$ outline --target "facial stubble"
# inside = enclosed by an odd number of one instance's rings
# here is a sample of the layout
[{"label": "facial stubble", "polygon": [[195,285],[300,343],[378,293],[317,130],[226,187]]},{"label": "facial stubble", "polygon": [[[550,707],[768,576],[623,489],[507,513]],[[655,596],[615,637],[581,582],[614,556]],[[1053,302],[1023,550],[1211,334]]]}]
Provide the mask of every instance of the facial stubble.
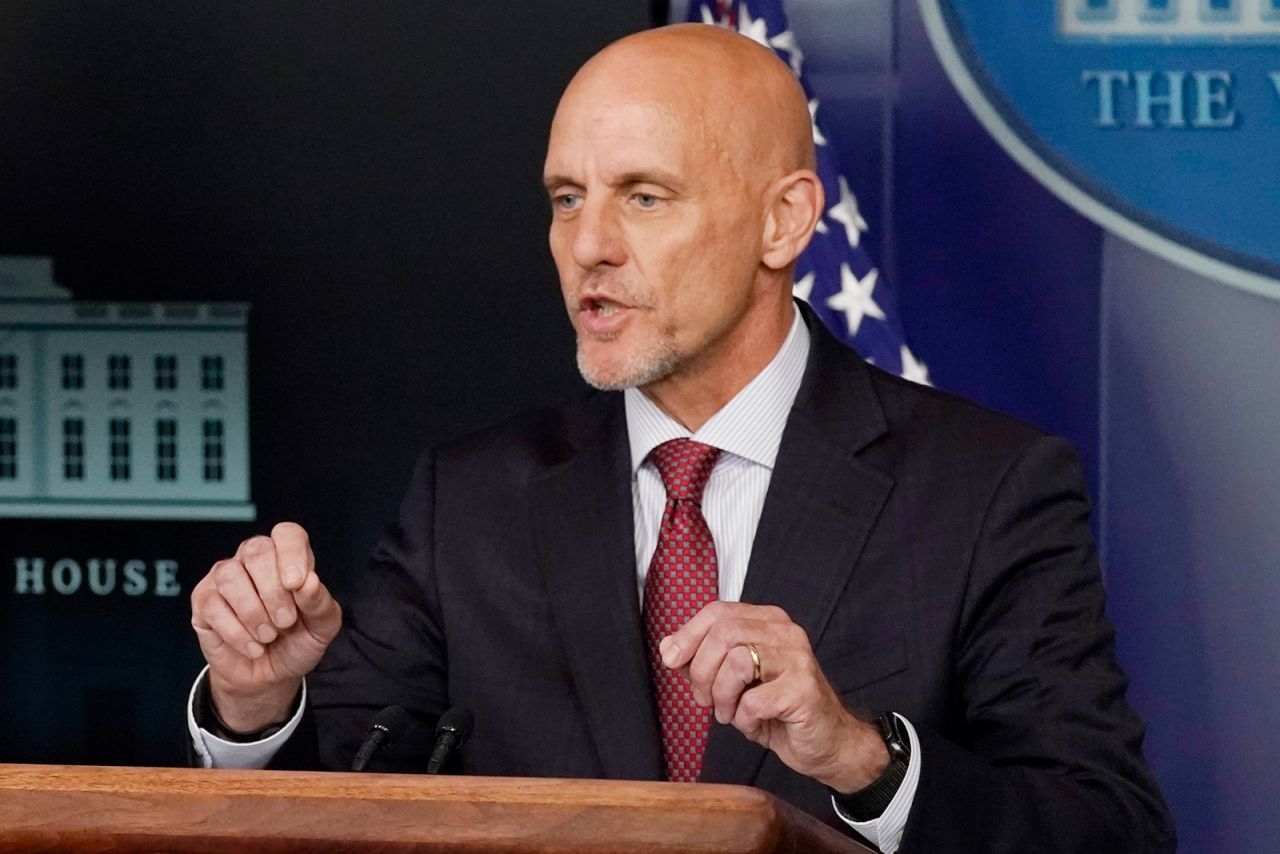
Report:
[{"label": "facial stubble", "polygon": [[[604,391],[616,391],[634,387],[642,387],[666,378],[679,369],[685,361],[685,357],[677,348],[674,341],[668,335],[656,335],[637,350],[628,354],[621,365],[613,371],[606,371],[591,363],[585,355],[581,335],[578,336],[577,362],[580,373],[586,382],[594,388]],[[597,340],[607,341],[616,339],[616,335],[597,337]]]}]

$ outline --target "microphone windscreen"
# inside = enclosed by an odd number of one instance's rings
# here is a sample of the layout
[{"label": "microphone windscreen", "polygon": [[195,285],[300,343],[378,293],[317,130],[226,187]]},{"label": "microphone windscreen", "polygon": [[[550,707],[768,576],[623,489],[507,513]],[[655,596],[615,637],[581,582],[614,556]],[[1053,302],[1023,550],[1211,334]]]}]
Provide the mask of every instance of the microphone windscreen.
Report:
[{"label": "microphone windscreen", "polygon": [[436,734],[437,739],[443,732],[452,732],[456,738],[456,746],[461,746],[469,735],[474,725],[474,713],[467,707],[452,707],[443,714],[437,723]]},{"label": "microphone windscreen", "polygon": [[401,705],[393,705],[383,709],[375,715],[371,724],[371,729],[382,729],[386,734],[385,743],[389,745],[393,741],[397,739],[408,727],[411,722],[410,716]]}]

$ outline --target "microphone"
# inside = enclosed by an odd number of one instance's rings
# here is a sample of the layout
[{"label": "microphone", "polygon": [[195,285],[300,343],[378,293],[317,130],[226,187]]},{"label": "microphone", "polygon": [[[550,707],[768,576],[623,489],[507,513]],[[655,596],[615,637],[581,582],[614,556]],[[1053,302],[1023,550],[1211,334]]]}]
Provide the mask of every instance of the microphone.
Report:
[{"label": "microphone", "polygon": [[357,772],[364,771],[374,754],[383,747],[388,746],[403,734],[412,722],[409,715],[402,706],[394,705],[383,709],[376,714],[371,722],[368,735],[356,754],[350,770]]},{"label": "microphone", "polygon": [[452,752],[461,747],[468,737],[474,725],[474,714],[470,709],[463,707],[453,707],[444,713],[437,724],[435,741],[426,771],[427,774],[439,774]]}]

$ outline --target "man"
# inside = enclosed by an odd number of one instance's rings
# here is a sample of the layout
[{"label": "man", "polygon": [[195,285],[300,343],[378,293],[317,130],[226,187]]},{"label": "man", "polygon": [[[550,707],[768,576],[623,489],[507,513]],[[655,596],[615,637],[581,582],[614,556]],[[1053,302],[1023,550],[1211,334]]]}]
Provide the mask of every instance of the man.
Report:
[{"label": "man", "polygon": [[1065,444],[1026,426],[869,368],[791,301],[792,270],[823,212],[805,97],[787,68],[748,38],[693,24],[637,34],[608,47],[585,65],[566,90],[553,121],[544,176],[553,211],[550,239],[586,380],[602,392],[564,407],[542,410],[423,456],[396,522],[378,546],[347,621],[322,584],[303,529],[284,523],[217,564],[193,592],[193,624],[210,667],[193,692],[192,742],[205,764],[347,766],[374,710],[399,702],[423,724],[384,756],[387,769],[422,770],[434,719],[452,704],[473,708],[478,724],[461,757],[465,773],[718,781],[757,784],[889,851],[1168,851],[1174,843],[1165,807],[1140,755],[1142,724],[1123,701],[1125,679],[1115,663],[1078,466]]}]

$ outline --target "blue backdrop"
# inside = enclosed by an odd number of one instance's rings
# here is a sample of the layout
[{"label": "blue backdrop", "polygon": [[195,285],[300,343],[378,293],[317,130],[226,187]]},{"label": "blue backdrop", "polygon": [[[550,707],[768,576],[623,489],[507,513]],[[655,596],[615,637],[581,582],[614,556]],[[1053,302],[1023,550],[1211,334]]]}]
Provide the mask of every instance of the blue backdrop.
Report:
[{"label": "blue backdrop", "polygon": [[[1280,501],[1280,396],[1272,367],[1280,351],[1280,303],[1189,272],[1105,232],[1066,206],[1013,161],[958,95],[927,35],[918,0],[787,1],[786,9],[830,130],[871,227],[872,252],[891,273],[908,339],[937,384],[1067,436],[1081,453],[1096,499],[1095,519],[1120,655],[1132,678],[1131,699],[1148,720],[1147,753],[1174,811],[1183,852],[1259,852],[1275,850],[1280,818],[1269,802],[1280,786],[1280,694],[1270,682],[1280,648],[1280,627],[1271,615],[1280,602],[1280,526],[1276,519]],[[1280,211],[1265,202],[1280,190],[1280,169],[1257,137],[1241,133],[1197,154],[1155,164],[1100,163],[1189,219],[1239,198],[1213,225],[1228,240],[1246,234],[1250,253],[1272,259],[1280,252]],[[1073,102],[1056,99],[1047,79],[1058,71],[1048,63],[1008,62],[1002,82],[1043,122],[1066,134],[1073,114],[1092,130],[1097,94],[1079,86],[1078,70],[1066,79],[1080,89]],[[1268,90],[1266,50],[1249,55],[1257,73],[1237,81],[1250,132],[1275,125],[1280,104]],[[1054,14],[1046,3],[1004,12],[1049,26]],[[1103,45],[1087,48],[1098,67],[1122,67],[1118,50]],[[1224,56],[1221,49],[1197,48],[1192,66],[1209,69]],[[1142,131],[1127,130],[1114,159],[1133,158]],[[1255,175],[1223,197],[1224,175]],[[1134,69],[1166,56],[1149,47]]]}]

